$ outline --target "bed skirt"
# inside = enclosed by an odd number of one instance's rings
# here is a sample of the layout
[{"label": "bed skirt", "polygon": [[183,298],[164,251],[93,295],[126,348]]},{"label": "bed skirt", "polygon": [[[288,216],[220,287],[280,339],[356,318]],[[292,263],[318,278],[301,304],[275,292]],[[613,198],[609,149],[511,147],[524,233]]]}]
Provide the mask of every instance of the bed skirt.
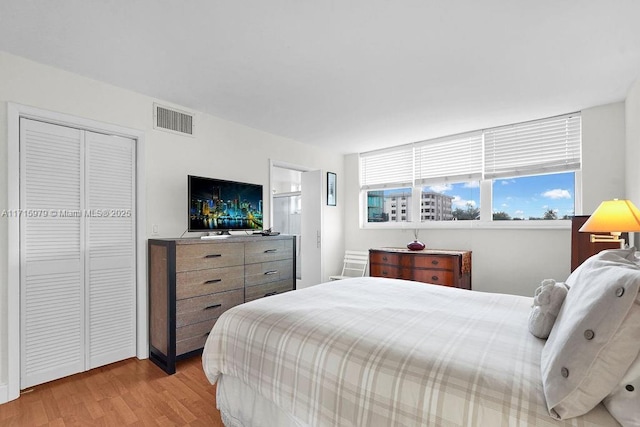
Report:
[{"label": "bed skirt", "polygon": [[217,382],[216,401],[225,427],[307,427],[309,426],[282,410],[273,403],[256,392],[236,377],[221,374]]}]

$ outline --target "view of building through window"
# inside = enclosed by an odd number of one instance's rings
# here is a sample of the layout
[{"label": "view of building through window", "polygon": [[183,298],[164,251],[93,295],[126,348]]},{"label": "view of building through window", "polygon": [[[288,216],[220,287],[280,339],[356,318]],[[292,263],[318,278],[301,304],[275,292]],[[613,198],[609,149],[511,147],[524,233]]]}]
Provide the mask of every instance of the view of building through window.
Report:
[{"label": "view of building through window", "polygon": [[368,222],[407,222],[411,221],[411,210],[412,188],[398,188],[400,189],[384,190],[368,191],[367,196]]},{"label": "view of building through window", "polygon": [[421,212],[428,208],[427,215],[422,215],[422,221],[437,220],[435,221],[452,220],[475,220],[480,218],[480,188],[479,181],[468,181],[470,182],[447,184],[433,185],[422,188]]},{"label": "view of building through window", "polygon": [[[569,219],[575,212],[575,172],[500,179],[493,180],[492,202],[492,220],[540,220]],[[480,188],[479,181],[468,182],[425,186],[421,188],[420,213],[420,221],[480,220]],[[413,217],[412,189],[408,187],[395,189],[371,190],[367,192],[368,222],[411,222]]]},{"label": "view of building through window", "polygon": [[[442,221],[479,219],[479,208],[480,194],[478,181],[471,182],[425,186],[421,189],[420,212],[420,221]],[[412,222],[413,197],[411,188],[399,188],[399,189],[367,191],[368,222]]]}]

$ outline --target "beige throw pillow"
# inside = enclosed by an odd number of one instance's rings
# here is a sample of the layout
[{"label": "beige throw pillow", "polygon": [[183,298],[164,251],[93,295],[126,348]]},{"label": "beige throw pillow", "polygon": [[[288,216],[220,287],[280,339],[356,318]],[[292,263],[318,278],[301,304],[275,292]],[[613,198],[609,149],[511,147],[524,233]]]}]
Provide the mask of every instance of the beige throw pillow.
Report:
[{"label": "beige throw pillow", "polygon": [[573,272],[567,280],[569,291],[548,339],[542,352],[541,369],[544,391],[549,412],[554,418],[565,419],[585,414],[610,394],[619,383],[640,351],[640,301],[638,295],[640,284],[640,267],[634,261],[634,249],[604,251],[590,258]]}]

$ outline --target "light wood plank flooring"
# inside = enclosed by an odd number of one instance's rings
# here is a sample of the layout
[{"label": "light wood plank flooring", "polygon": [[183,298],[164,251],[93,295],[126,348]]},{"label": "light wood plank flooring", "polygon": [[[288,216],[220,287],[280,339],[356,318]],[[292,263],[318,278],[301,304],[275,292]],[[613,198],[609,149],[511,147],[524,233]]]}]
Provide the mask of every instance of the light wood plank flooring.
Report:
[{"label": "light wood plank flooring", "polygon": [[215,387],[208,382],[203,372],[200,357],[195,357],[178,363],[176,374],[169,376],[148,360],[130,359],[34,387],[32,391],[24,392],[18,399],[0,406],[0,426],[184,426],[223,427],[215,402]]}]

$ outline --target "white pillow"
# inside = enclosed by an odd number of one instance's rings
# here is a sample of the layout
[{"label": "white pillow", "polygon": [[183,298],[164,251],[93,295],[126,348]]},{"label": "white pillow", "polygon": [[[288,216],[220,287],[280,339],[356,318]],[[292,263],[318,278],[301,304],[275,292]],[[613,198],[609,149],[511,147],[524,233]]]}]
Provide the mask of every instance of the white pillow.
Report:
[{"label": "white pillow", "polygon": [[551,417],[565,419],[585,414],[611,393],[621,380],[640,351],[640,300],[638,293],[640,286],[640,267],[632,260],[634,249],[604,251],[588,259],[569,276],[567,283],[570,289],[549,337],[542,351],[541,368],[544,392]]},{"label": "white pillow", "polygon": [[623,427],[640,427],[640,354],[639,354],[617,387],[604,399],[603,403],[608,410]]}]

